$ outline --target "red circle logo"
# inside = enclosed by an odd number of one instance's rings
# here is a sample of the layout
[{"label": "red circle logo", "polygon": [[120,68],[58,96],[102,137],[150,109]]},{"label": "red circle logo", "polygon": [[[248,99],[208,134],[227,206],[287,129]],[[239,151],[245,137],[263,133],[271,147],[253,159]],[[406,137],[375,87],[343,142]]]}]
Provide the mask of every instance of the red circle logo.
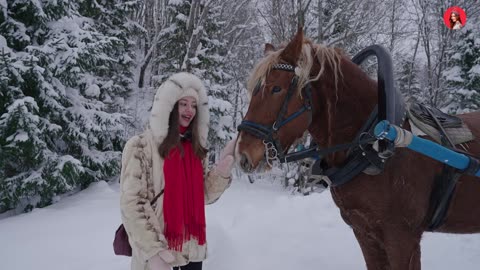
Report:
[{"label": "red circle logo", "polygon": [[454,30],[461,29],[466,23],[467,19],[465,11],[461,8],[457,6],[453,6],[449,8],[448,8],[444,14],[443,17],[445,25],[449,28]]}]

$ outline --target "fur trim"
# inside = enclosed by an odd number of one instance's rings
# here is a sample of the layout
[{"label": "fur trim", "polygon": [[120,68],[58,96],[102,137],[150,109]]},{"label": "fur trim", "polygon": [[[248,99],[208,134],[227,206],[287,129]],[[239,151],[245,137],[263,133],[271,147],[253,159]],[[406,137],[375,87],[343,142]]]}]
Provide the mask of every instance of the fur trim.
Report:
[{"label": "fur trim", "polygon": [[205,87],[200,79],[196,76],[192,74],[183,72],[172,75],[158,88],[153,104],[149,121],[149,126],[152,131],[155,142],[159,145],[163,142],[168,132],[169,127],[168,122],[169,116],[175,104],[180,98],[191,94],[192,89],[196,91],[197,96],[197,111],[196,116],[198,123],[198,132],[201,145],[206,148],[207,139],[209,127],[209,116],[208,99]]},{"label": "fur trim", "polygon": [[180,95],[179,100],[185,97],[189,96],[194,97],[197,102],[198,102],[198,95],[196,90],[192,88],[189,88]]}]

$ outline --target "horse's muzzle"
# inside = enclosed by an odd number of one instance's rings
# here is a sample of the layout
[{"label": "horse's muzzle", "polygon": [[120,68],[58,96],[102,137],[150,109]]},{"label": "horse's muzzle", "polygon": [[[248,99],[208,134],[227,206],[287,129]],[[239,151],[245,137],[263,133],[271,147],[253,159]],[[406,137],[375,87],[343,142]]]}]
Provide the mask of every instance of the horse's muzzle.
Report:
[{"label": "horse's muzzle", "polygon": [[251,162],[247,156],[243,153],[241,153],[240,156],[240,161],[239,163],[242,170],[247,173],[251,173],[253,170],[253,166]]}]

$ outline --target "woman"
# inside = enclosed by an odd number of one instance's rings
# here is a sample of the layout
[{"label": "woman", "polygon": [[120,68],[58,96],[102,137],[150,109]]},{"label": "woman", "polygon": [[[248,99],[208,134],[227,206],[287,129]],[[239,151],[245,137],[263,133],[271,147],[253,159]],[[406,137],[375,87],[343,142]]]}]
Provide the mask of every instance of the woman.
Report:
[{"label": "woman", "polygon": [[450,28],[455,30],[460,29],[461,29],[463,25],[461,21],[460,14],[456,11],[452,11],[450,15],[450,20],[449,18],[450,24]]},{"label": "woman", "polygon": [[[221,153],[219,163],[208,173],[204,175],[202,160],[206,160],[206,143],[209,119],[206,90],[198,77],[188,73],[179,73],[172,76],[159,87],[155,97],[147,130],[143,133],[130,139],[125,146],[122,157],[121,186],[121,216],[132,247],[132,270],[170,270],[172,266],[176,269],[202,269],[202,262],[206,257],[206,245],[204,205],[216,201],[231,182],[231,170],[234,160],[233,155],[234,141],[230,142]],[[159,194],[158,199],[153,199]]]}]

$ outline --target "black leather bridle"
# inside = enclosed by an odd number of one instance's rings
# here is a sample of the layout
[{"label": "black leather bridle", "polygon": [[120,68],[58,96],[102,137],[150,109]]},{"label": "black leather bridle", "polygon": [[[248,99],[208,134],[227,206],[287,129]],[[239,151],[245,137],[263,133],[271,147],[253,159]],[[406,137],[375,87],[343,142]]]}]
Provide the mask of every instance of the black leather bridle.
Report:
[{"label": "black leather bridle", "polygon": [[[304,104],[299,110],[287,117],[286,116],[288,105],[291,99],[296,92],[298,85],[298,81],[299,77],[295,74],[290,84],[281,108],[274,123],[270,126],[257,123],[252,121],[244,120],[241,123],[238,127],[238,131],[244,131],[262,140],[265,146],[265,157],[270,166],[273,160],[280,160],[280,162],[286,162],[285,157],[286,157],[285,152],[278,137],[278,130],[282,127],[305,112],[309,113],[308,127],[310,126],[312,119],[312,100],[310,83],[307,83],[305,87],[301,90],[304,92]],[[272,70],[280,70],[288,72],[295,72],[295,67],[287,64],[277,64],[272,66]],[[257,83],[254,93],[258,91],[261,85]]]},{"label": "black leather bridle", "polygon": [[[293,120],[305,112],[309,113],[308,127],[312,120],[312,96],[310,83],[307,83],[303,90],[305,95],[304,104],[298,111],[285,118],[289,102],[296,91],[298,83],[298,76],[295,74],[290,84],[285,98],[276,120],[271,126],[261,124],[251,121],[243,120],[237,129],[240,131],[244,131],[262,140],[265,147],[265,158],[267,163],[272,167],[272,161],[277,160],[281,163],[286,163],[312,157],[323,157],[329,154],[349,149],[370,143],[377,139],[373,137],[365,138],[361,137],[369,131],[377,121],[377,109],[373,111],[364,126],[352,142],[321,149],[316,145],[304,150],[285,153],[278,136],[278,130],[289,122]],[[290,72],[295,72],[295,67],[287,64],[277,64],[272,67],[272,70],[280,70]],[[253,92],[253,94],[259,91],[262,85],[259,82]]]},{"label": "black leather bridle", "polygon": [[[367,122],[367,127],[362,128],[362,132],[359,133],[354,141],[350,143],[341,144],[326,148],[320,149],[317,145],[304,150],[289,153],[285,153],[277,134],[279,129],[305,112],[309,113],[308,127],[312,120],[312,101],[311,86],[308,82],[303,90],[305,95],[304,104],[298,111],[285,118],[288,105],[297,88],[298,78],[296,74],[292,79],[284,101],[275,122],[270,126],[261,124],[251,121],[243,120],[237,129],[240,131],[244,131],[262,140],[265,147],[265,158],[267,163],[271,166],[273,161],[277,160],[281,163],[287,163],[311,157],[322,157],[332,153],[349,149],[353,147],[366,144],[376,140],[373,136],[364,140],[361,136],[364,130],[370,128],[376,120],[376,110],[374,111]],[[295,72],[295,67],[287,64],[277,64],[272,67],[272,70],[280,70],[290,72]],[[253,93],[257,92],[261,88],[261,84],[258,83]]]},{"label": "black leather bridle", "polygon": [[[243,121],[238,128],[239,131],[245,131],[263,140],[265,147],[265,155],[267,162],[271,165],[271,160],[279,160],[281,164],[312,157],[317,160],[313,167],[318,167],[323,157],[339,151],[350,150],[347,159],[340,168],[332,167],[325,171],[321,168],[321,174],[329,178],[332,186],[339,186],[347,183],[369,166],[372,165],[382,170],[386,160],[393,154],[393,143],[385,141],[379,141],[377,150],[373,149],[371,142],[378,140],[370,134],[376,123],[385,119],[400,126],[405,120],[405,106],[400,92],[394,88],[392,61],[388,51],[380,45],[373,45],[366,48],[352,58],[352,62],[359,65],[372,55],[376,56],[378,63],[377,77],[378,87],[378,102],[376,107],[371,113],[369,117],[357,134],[352,142],[333,146],[326,148],[320,148],[316,145],[304,150],[285,154],[278,139],[277,132],[279,128],[295,118],[305,111],[310,111],[310,126],[312,119],[312,112],[311,87],[308,83],[303,90],[306,96],[305,105],[301,109],[284,120],[287,105],[297,87],[297,75],[293,78],[288,91],[289,91],[276,121],[271,127],[255,123],[251,121]],[[273,69],[294,72],[294,65],[275,65]]]}]

